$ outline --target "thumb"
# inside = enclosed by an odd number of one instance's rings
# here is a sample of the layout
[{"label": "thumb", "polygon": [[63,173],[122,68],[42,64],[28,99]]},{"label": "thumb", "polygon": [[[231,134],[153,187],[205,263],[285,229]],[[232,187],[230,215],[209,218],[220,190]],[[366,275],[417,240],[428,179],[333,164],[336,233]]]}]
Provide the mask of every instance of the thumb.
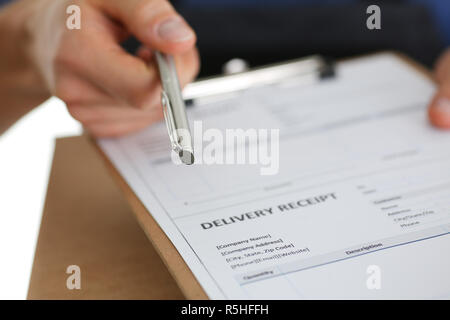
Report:
[{"label": "thumb", "polygon": [[123,23],[128,30],[130,32],[144,44],[150,48],[173,54],[177,54],[185,52],[190,49],[195,45],[196,39],[195,33],[182,17],[178,14],[167,0],[93,0],[98,7],[112,17]]},{"label": "thumb", "polygon": [[433,99],[430,105],[428,112],[429,118],[432,124],[439,128],[446,129],[450,129],[450,83],[442,84],[437,93]]},{"label": "thumb", "polygon": [[431,123],[436,126],[440,128],[446,129],[450,129],[450,49],[449,49],[441,56],[436,65],[435,77],[438,82],[440,86],[438,90],[429,107],[429,111],[428,112]]}]

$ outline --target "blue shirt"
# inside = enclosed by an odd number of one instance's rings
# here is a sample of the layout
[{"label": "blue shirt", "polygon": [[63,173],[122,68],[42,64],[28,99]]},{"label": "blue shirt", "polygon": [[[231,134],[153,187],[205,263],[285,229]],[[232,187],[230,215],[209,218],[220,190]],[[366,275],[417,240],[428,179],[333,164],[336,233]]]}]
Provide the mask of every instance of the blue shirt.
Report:
[{"label": "blue shirt", "polygon": [[[180,0],[184,5],[191,6],[215,6],[213,5],[222,6],[267,6],[288,5],[298,5],[299,3],[307,5],[315,5],[319,4],[324,5],[330,4],[337,5],[339,4],[356,2],[356,0]],[[407,0],[406,2],[417,4],[421,4],[429,10],[435,22],[437,28],[441,33],[442,37],[445,41],[446,45],[450,45],[450,0]],[[0,5],[4,4],[13,0],[0,0]]]},{"label": "blue shirt", "polygon": [[[334,5],[354,3],[358,1],[355,0],[181,0],[180,3],[189,6],[232,6],[239,7],[263,6],[296,5],[302,4],[303,5]],[[436,25],[437,30],[439,30],[442,38],[445,42],[446,45],[450,45],[450,0],[406,0],[405,3],[418,4],[423,6],[428,9]]]}]

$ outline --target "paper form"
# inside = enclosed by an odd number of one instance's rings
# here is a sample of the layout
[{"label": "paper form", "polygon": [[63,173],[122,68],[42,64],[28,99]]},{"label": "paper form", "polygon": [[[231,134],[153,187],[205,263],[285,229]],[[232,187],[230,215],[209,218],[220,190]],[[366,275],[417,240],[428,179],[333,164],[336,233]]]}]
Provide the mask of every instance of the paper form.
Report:
[{"label": "paper form", "polygon": [[201,101],[188,111],[189,120],[202,120],[204,128],[275,128],[280,130],[280,153],[279,174],[262,177],[258,165],[212,165],[176,166],[171,161],[167,131],[163,123],[156,124],[137,134],[117,139],[101,139],[98,143],[174,244],[209,296],[214,299],[409,298],[450,298],[450,134],[431,127],[427,121],[426,108],[435,90],[433,83],[393,55],[385,54],[341,63],[337,67],[337,78],[306,86],[294,81],[288,85],[252,89],[220,101]]}]

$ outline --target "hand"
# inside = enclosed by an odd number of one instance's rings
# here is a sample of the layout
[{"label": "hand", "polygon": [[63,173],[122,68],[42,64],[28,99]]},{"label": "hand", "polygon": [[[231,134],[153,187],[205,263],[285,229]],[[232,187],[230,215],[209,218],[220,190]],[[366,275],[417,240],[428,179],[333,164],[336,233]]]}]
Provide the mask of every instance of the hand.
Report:
[{"label": "hand", "polygon": [[[82,123],[86,129],[96,136],[116,136],[125,134],[141,129],[162,118],[162,110],[160,104],[160,94],[161,90],[158,71],[152,57],[152,49],[159,50],[174,55],[182,86],[193,80],[199,69],[198,55],[195,47],[196,37],[194,32],[166,0],[80,0],[76,1],[62,0],[33,0],[34,9],[27,28],[32,40],[30,52],[51,93],[64,101],[71,115]],[[81,7],[81,30],[72,30],[66,29],[66,8],[73,3]],[[143,45],[136,57],[125,52],[119,44],[133,34]]]},{"label": "hand", "polygon": [[450,129],[450,49],[447,50],[438,61],[436,66],[435,77],[439,85],[438,91],[432,101],[429,108],[429,116],[431,123],[440,128],[445,129]]}]

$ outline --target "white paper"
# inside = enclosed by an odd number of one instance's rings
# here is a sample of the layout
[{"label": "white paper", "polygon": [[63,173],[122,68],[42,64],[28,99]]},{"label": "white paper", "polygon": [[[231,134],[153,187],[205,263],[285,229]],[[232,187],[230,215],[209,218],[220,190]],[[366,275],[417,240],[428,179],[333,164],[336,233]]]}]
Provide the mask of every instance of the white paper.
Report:
[{"label": "white paper", "polygon": [[204,128],[272,128],[280,130],[280,153],[279,174],[262,176],[258,165],[210,165],[176,166],[171,162],[167,130],[161,122],[135,135],[117,139],[104,139],[99,141],[101,147],[174,244],[209,296],[214,299],[409,298],[450,298],[450,134],[432,128],[427,121],[426,108],[435,90],[432,82],[394,56],[386,54],[344,62],[337,65],[337,78],[312,85],[298,83],[254,89],[222,101],[204,102],[189,110],[189,120],[202,120]]}]

